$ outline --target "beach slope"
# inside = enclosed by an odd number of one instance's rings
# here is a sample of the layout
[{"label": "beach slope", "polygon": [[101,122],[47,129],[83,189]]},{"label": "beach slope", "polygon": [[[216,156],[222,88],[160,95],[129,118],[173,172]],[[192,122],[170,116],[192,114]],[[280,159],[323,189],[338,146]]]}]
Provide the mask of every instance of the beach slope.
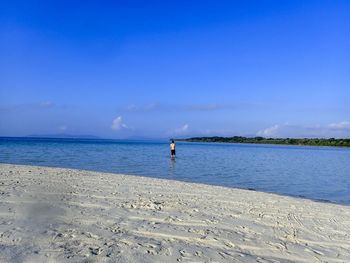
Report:
[{"label": "beach slope", "polygon": [[68,169],[0,164],[0,262],[350,262],[350,207],[251,191],[134,176],[93,172]]}]

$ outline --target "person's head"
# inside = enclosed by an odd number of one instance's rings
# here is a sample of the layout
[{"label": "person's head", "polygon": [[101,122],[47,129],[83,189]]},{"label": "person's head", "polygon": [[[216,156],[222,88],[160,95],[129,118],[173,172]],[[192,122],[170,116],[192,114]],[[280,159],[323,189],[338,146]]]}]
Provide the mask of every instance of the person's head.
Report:
[{"label": "person's head", "polygon": [[171,143],[174,143],[174,140],[172,138]]}]

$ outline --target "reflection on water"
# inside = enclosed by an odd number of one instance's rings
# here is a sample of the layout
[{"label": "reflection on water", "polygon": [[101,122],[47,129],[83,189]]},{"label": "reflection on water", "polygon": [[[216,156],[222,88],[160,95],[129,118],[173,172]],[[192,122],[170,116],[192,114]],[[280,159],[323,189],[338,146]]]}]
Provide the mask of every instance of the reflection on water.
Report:
[{"label": "reflection on water", "polygon": [[176,162],[176,158],[169,158],[169,174],[168,172],[169,179],[171,178],[175,178],[175,170]]},{"label": "reflection on water", "polygon": [[350,204],[350,149],[340,148],[301,147],[285,146],[260,145],[218,144],[184,143],[177,143],[177,155],[175,160],[170,159],[170,155],[168,142],[142,142],[99,140],[29,139],[13,139],[0,138],[0,162],[73,168],[156,177],[170,179],[252,189],[317,199],[329,200],[334,202]]}]

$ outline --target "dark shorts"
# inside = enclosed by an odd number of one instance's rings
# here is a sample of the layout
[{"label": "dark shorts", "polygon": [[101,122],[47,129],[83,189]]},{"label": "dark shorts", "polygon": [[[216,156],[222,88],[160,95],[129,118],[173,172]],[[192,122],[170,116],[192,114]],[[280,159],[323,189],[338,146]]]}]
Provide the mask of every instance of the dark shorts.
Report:
[{"label": "dark shorts", "polygon": [[175,155],[175,150],[171,150],[171,155]]}]

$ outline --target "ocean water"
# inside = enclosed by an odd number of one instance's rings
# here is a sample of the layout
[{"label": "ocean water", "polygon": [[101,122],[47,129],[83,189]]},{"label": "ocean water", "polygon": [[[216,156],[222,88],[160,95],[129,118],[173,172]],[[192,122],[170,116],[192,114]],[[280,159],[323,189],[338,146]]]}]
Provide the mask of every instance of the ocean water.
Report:
[{"label": "ocean water", "polygon": [[350,204],[350,148],[261,145],[239,144],[177,143],[177,156],[175,160],[171,160],[168,141],[128,141],[106,140],[61,139],[17,138],[0,138],[0,162],[5,163],[74,168],[97,171],[137,175],[208,184],[256,190],[343,204]]}]

